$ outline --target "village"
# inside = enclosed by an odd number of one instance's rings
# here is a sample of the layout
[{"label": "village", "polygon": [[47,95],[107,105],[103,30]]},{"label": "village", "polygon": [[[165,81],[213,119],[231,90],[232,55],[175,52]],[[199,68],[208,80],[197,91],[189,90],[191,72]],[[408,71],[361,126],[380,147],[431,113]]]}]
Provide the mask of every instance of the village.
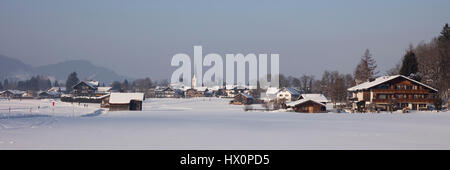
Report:
[{"label": "village", "polygon": [[[434,88],[405,76],[401,75],[386,76],[382,76],[370,81],[364,82],[355,86],[348,88],[348,98],[346,102],[332,104],[329,98],[323,94],[310,93],[306,93],[294,87],[281,87],[283,88],[270,87],[264,90],[252,88],[244,86],[216,86],[211,88],[195,86],[197,81],[194,74],[192,81],[192,85],[189,87],[156,86],[145,91],[123,91],[113,90],[111,86],[100,86],[99,81],[87,80],[79,81],[69,91],[64,87],[52,87],[47,90],[35,92],[31,91],[11,90],[5,90],[0,92],[0,96],[5,99],[33,100],[46,99],[60,100],[61,102],[98,104],[102,108],[107,108],[111,111],[126,110],[142,110],[143,101],[149,98],[220,98],[230,99],[228,104],[235,105],[243,105],[245,111],[249,111],[253,110],[252,105],[262,105],[260,110],[271,111],[289,111],[303,113],[318,113],[335,112],[339,113],[344,112],[350,113],[381,112],[391,112],[400,110],[404,113],[413,110],[427,111],[436,110],[434,105],[435,101],[435,97],[438,91]],[[448,108],[448,101],[443,108]]]},{"label": "village", "polygon": [[[170,151],[171,159],[156,162],[163,164],[175,164],[180,168],[197,168],[186,164],[178,163],[182,156],[202,158],[207,157],[215,158],[211,167],[221,168],[225,155],[247,159],[247,163],[229,168],[251,168],[248,163],[251,155],[263,155],[274,150],[395,150],[450,149],[450,16],[450,1],[265,1],[258,0],[240,1],[212,1],[208,0],[186,1],[31,1],[1,0],[0,8],[0,150],[129,150],[184,150],[179,153]],[[358,162],[353,154],[349,156],[302,153],[294,153],[285,160],[283,152],[274,151],[270,156],[270,164],[256,168],[273,168],[285,161],[299,168],[308,163],[314,165]],[[108,154],[108,161],[99,161],[103,156],[91,155],[73,158],[52,153],[66,164],[98,163],[103,164],[122,162],[127,166],[142,162],[152,168],[157,166],[152,157],[165,158],[159,152],[145,156]],[[382,155],[356,156],[362,160],[377,160],[381,163],[398,162],[401,155],[386,156]],[[39,153],[34,156],[25,155],[24,160],[39,163],[62,162]],[[408,162],[422,159],[422,155],[409,155]],[[4,154],[12,159],[22,159],[23,155]],[[301,161],[303,156],[315,161]],[[125,158],[130,158],[132,163],[124,163]],[[431,164],[439,161],[434,156]]]}]

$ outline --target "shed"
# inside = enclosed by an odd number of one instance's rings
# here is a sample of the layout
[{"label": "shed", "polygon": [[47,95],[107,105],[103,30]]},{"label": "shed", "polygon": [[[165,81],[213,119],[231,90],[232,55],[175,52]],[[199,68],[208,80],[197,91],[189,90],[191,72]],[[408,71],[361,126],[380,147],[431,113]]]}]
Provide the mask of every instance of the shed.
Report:
[{"label": "shed", "polygon": [[254,104],[255,100],[256,99],[252,96],[248,94],[242,93],[237,94],[234,98],[235,99],[231,101],[231,104],[243,104],[245,105]]},{"label": "shed", "polygon": [[294,108],[292,109],[296,112],[309,113],[317,113],[326,112],[326,105],[318,101],[313,100],[309,99],[301,99],[296,101],[288,103],[285,105],[289,108]]},{"label": "shed", "polygon": [[144,99],[144,93],[111,93],[109,97],[109,105],[110,111],[125,110],[142,110],[142,103]]}]

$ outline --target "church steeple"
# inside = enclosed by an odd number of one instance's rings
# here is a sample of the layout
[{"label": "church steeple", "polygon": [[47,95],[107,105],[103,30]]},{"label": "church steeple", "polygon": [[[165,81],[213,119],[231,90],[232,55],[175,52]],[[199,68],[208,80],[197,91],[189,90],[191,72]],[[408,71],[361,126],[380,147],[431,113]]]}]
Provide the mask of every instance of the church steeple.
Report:
[{"label": "church steeple", "polygon": [[197,82],[196,78],[195,73],[192,78],[192,82],[191,87],[193,89],[195,89],[196,85],[196,80]]}]

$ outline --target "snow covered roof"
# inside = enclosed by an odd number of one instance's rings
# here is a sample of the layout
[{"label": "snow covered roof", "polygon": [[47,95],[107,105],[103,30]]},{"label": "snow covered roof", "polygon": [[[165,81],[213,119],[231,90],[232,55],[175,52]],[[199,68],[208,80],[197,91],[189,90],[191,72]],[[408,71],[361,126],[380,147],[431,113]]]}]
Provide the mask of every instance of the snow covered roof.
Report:
[{"label": "snow covered roof", "polygon": [[87,81],[84,81],[90,84],[95,87],[98,87],[99,85],[99,81],[96,81],[91,80]]},{"label": "snow covered roof", "polygon": [[104,93],[109,91],[112,87],[97,87],[97,91],[99,92],[103,92]]},{"label": "snow covered roof", "polygon": [[207,87],[196,87],[193,89],[197,89],[195,90],[202,92],[209,90],[208,89]]},{"label": "snow covered roof", "polygon": [[80,82],[73,86],[72,88],[73,88],[81,83],[83,83],[94,89],[96,89],[98,86],[98,81],[80,81]]},{"label": "snow covered roof", "polygon": [[429,86],[412,79],[408,77],[401,75],[395,75],[393,76],[382,76],[377,78],[373,81],[369,81],[355,86],[347,89],[349,91],[355,91],[362,90],[366,90],[375,86],[389,81],[400,77],[416,83],[426,87],[432,90],[437,91],[437,90]]},{"label": "snow covered roof", "polygon": [[237,86],[235,85],[228,85],[228,84],[224,87],[227,89],[233,89]]},{"label": "snow covered roof", "polygon": [[66,87],[53,87],[48,90],[46,91],[53,91],[58,92],[59,90],[64,91],[66,91]]},{"label": "snow covered roof", "polygon": [[220,88],[220,86],[216,86],[218,85],[208,88],[213,91],[218,91]]},{"label": "snow covered roof", "polygon": [[310,101],[314,102],[323,106],[327,106],[319,101],[314,100],[310,99],[301,99],[299,100],[287,103],[286,104],[286,105],[291,107],[304,103],[308,101]]},{"label": "snow covered roof", "polygon": [[39,91],[38,94],[41,95],[47,94],[53,96],[57,96],[59,93],[55,91]]},{"label": "snow covered roof", "polygon": [[17,90],[5,90],[4,92],[3,90],[3,94],[5,92],[9,92],[16,95],[21,95],[25,93],[25,91]]},{"label": "snow covered roof", "polygon": [[328,102],[328,99],[322,94],[303,94],[300,96],[300,100],[304,99],[308,99],[313,100],[319,102],[326,102],[324,103]]},{"label": "snow covered roof", "polygon": [[130,103],[131,100],[143,101],[144,99],[144,93],[111,93],[110,96],[109,103],[112,104],[126,104]]},{"label": "snow covered roof", "polygon": [[269,87],[268,89],[267,87],[266,94],[275,94],[279,92],[281,90],[275,87]]}]

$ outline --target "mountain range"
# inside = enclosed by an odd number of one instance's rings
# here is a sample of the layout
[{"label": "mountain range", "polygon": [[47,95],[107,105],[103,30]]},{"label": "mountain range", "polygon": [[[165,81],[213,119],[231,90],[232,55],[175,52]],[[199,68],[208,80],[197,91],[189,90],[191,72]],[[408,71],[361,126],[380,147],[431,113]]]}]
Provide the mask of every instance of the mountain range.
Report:
[{"label": "mountain range", "polygon": [[122,81],[125,79],[132,79],[132,78],[123,76],[118,74],[114,71],[110,69],[94,65],[90,61],[84,60],[70,60],[57,63],[34,67],[25,63],[20,60],[12,58],[0,54],[0,81],[6,78],[14,80],[24,80],[36,75],[48,76],[52,80],[57,80],[64,83],[70,73],[75,71],[77,73],[79,80],[96,80],[102,83],[110,83],[115,80]]}]

